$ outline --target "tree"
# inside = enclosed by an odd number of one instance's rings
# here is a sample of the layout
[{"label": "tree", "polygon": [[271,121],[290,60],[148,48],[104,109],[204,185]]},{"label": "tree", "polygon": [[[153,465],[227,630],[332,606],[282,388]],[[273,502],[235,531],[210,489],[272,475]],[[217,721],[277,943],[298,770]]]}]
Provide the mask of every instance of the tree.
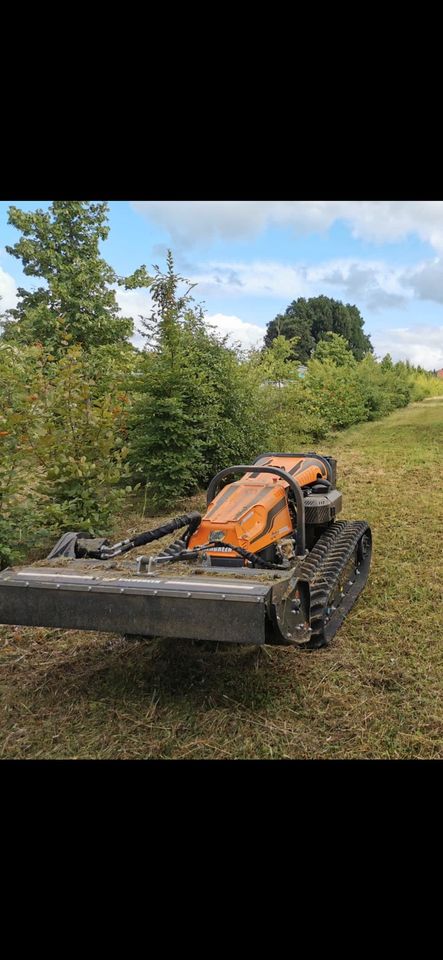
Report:
[{"label": "tree", "polygon": [[393,361],[391,356],[388,352],[383,358],[380,363],[380,367],[384,372],[387,371],[392,371],[394,367]]},{"label": "tree", "polygon": [[198,375],[199,370],[189,371],[184,340],[182,335],[185,318],[191,308],[190,290],[179,296],[178,289],[184,279],[174,272],[173,258],[169,251],[167,259],[167,270],[164,275],[156,265],[151,291],[153,306],[150,316],[142,324],[149,349],[145,351],[142,364],[139,370],[139,382],[135,384],[136,396],[131,424],[131,438],[130,459],[136,475],[144,479],[153,504],[163,506],[196,488],[203,463],[198,433],[199,420],[205,415],[203,410],[196,410],[192,401],[194,380]]},{"label": "tree", "polygon": [[128,396],[116,383],[111,383],[105,393],[97,382],[94,351],[86,351],[78,344],[63,348],[57,358],[41,345],[21,348],[6,343],[0,345],[4,350],[13,348],[22,355],[25,368],[24,396],[18,395],[19,402],[11,434],[20,452],[20,461],[28,465],[28,476],[25,491],[31,483],[34,496],[43,504],[45,527],[53,532],[66,529],[82,529],[97,534],[107,532],[126,495],[123,484],[128,473],[126,458],[128,451],[125,441]]},{"label": "tree", "polygon": [[271,343],[270,347],[260,351],[253,352],[253,357],[257,364],[257,373],[263,383],[269,382],[278,386],[289,380],[298,378],[298,338],[287,339],[282,335],[278,335]]},{"label": "tree", "polygon": [[269,347],[275,337],[282,335],[289,339],[298,336],[297,353],[301,362],[307,363],[316,344],[329,332],[338,334],[346,339],[355,358],[359,360],[372,350],[370,339],[363,331],[364,321],[356,305],[345,304],[325,296],[320,296],[307,299],[299,298],[291,303],[283,314],[279,314],[267,326],[267,332],[265,336],[265,345]]},{"label": "tree", "polygon": [[270,348],[252,351],[250,357],[250,365],[259,394],[259,418],[265,430],[265,442],[260,445],[262,449],[293,449],[291,438],[294,436],[294,406],[300,390],[301,381],[298,374],[299,363],[294,357],[298,352],[298,338],[287,339],[281,335],[273,339]]},{"label": "tree", "polygon": [[315,341],[311,332],[311,321],[306,317],[302,316],[300,311],[296,312],[292,310],[292,305],[286,309],[285,314],[280,314],[272,321],[267,326],[267,330],[264,340],[265,347],[271,348],[273,341],[278,337],[284,337],[294,344],[294,348],[290,353],[290,359],[298,360],[303,363],[307,362],[315,345]]},{"label": "tree", "polygon": [[[151,315],[143,324],[148,347],[144,352],[134,383],[135,398],[130,429],[130,456],[135,478],[144,480],[153,505],[169,507],[181,497],[196,490],[226,463],[245,460],[260,451],[263,428],[259,413],[257,383],[248,364],[240,365],[234,352],[206,325],[202,308],[194,303],[188,282],[175,273],[172,254],[168,252],[166,273],[162,273],[157,265],[151,288],[153,307]],[[181,293],[185,282],[188,288]]]},{"label": "tree", "polygon": [[322,362],[329,361],[340,367],[343,366],[355,366],[355,359],[345,338],[337,334],[328,332],[318,343],[313,354],[313,358]]},{"label": "tree", "polygon": [[118,278],[113,269],[100,255],[99,244],[108,237],[109,229],[107,222],[108,206],[106,202],[74,201],[54,201],[47,212],[40,210],[26,212],[16,207],[10,207],[8,221],[23,234],[15,245],[6,247],[7,252],[22,262],[25,275],[39,278],[43,283],[34,290],[18,289],[19,300],[17,307],[8,311],[9,322],[5,326],[3,336],[6,340],[27,344],[39,342],[57,352],[60,341],[57,321],[63,317],[64,333],[68,343],[78,343],[86,348],[124,342],[133,332],[133,320],[120,317],[115,292],[111,285],[117,282],[129,286],[135,285],[133,278]]}]

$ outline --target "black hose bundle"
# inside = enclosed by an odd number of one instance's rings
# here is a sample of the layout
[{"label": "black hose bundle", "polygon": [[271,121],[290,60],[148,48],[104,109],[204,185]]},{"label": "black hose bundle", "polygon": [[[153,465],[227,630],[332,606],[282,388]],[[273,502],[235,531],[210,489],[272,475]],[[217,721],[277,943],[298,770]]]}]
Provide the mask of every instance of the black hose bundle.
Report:
[{"label": "black hose bundle", "polygon": [[111,545],[103,541],[98,550],[93,540],[78,540],[76,546],[77,556],[84,556],[96,559],[111,559],[135,548],[160,539],[187,525],[187,529],[182,538],[186,545],[200,523],[201,515],[194,511],[189,514],[182,515],[153,530],[147,531],[131,538]]},{"label": "black hose bundle", "polygon": [[[180,561],[187,561],[195,559],[204,551],[211,551],[214,547],[214,543],[210,542],[196,547],[190,550],[184,549],[183,542],[179,540],[174,542],[155,558],[157,562],[162,563]],[[264,560],[257,555],[241,547],[224,542],[222,546],[235,552],[241,557],[249,561],[252,566],[267,569],[283,570],[287,569],[291,565],[287,563],[279,564],[275,564]]]},{"label": "black hose bundle", "polygon": [[264,569],[274,569],[278,570],[287,569],[287,564],[277,564],[266,561],[261,558],[256,554],[249,551],[239,546],[235,546],[224,542],[223,546],[236,552],[243,558],[249,561],[254,566]]},{"label": "black hose bundle", "polygon": [[129,549],[147,544],[164,537],[183,527],[188,526],[188,529],[182,539],[188,541],[199,525],[201,520],[201,515],[195,511],[191,513],[174,518],[162,526],[138,535],[131,539]]}]

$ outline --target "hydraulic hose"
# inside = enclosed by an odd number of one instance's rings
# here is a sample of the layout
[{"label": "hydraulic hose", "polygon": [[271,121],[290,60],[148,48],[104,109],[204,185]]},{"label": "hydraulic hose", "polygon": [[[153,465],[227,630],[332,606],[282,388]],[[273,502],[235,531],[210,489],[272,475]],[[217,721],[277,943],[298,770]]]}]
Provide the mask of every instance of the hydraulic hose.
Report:
[{"label": "hydraulic hose", "polygon": [[88,550],[88,540],[79,540],[77,544],[78,555],[90,557],[96,559],[111,559],[138,547],[158,540],[185,526],[188,528],[183,536],[183,540],[186,544],[201,522],[201,515],[195,511],[188,514],[182,515],[153,530],[147,531],[131,538],[111,545],[102,544],[99,549]]},{"label": "hydraulic hose", "polygon": [[243,558],[251,562],[252,566],[257,566],[264,569],[276,569],[278,570],[287,569],[286,565],[272,563],[264,560],[257,555],[239,546],[237,546],[223,542],[224,547],[236,552]]},{"label": "hydraulic hose", "polygon": [[[210,542],[196,547],[190,550],[180,549],[180,545],[181,541],[176,541],[155,558],[157,562],[173,562],[182,560],[185,561],[195,559],[205,550],[209,551],[214,548],[214,543]],[[249,561],[252,566],[256,566],[262,569],[267,569],[284,570],[289,568],[290,564],[277,564],[266,561],[259,557],[258,555],[238,546],[223,542],[223,546],[235,552],[241,557]]]}]

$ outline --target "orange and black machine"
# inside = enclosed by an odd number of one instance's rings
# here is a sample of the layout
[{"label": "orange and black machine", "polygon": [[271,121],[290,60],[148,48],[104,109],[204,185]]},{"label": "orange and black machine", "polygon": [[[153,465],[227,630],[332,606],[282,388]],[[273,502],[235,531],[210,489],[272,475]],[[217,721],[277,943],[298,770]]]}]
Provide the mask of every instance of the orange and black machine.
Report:
[{"label": "orange and black machine", "polygon": [[[246,644],[289,644],[312,649],[330,642],[367,581],[371,556],[371,531],[366,521],[345,521],[335,519],[342,508],[342,496],[336,487],[336,459],[314,453],[262,453],[252,464],[228,466],[211,479],[207,492],[207,509],[204,516],[196,512],[181,515],[152,530],[111,545],[107,538],[92,538],[81,531],[64,533],[49,555],[45,566],[11,567],[0,573],[0,623],[118,632],[145,637],[172,637]],[[116,558],[163,539],[166,545],[160,552],[115,562]],[[178,540],[172,537],[178,530],[184,530]]]}]

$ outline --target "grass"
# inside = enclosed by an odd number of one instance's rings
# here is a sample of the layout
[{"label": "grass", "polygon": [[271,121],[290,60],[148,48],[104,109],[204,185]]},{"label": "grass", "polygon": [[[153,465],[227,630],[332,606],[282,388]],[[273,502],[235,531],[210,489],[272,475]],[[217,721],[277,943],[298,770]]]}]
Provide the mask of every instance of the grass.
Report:
[{"label": "grass", "polygon": [[[338,457],[339,487],[344,492],[344,517],[369,520],[374,531],[374,554],[369,584],[329,648],[309,653],[287,648],[249,648],[197,644],[187,641],[135,641],[111,634],[96,635],[72,631],[0,627],[0,756],[16,758],[443,758],[442,548],[443,536],[443,488],[441,482],[441,451],[443,447],[443,400],[432,399],[397,412],[382,421],[361,425],[339,435],[324,451]],[[140,523],[140,518],[126,518],[122,531]]]}]

